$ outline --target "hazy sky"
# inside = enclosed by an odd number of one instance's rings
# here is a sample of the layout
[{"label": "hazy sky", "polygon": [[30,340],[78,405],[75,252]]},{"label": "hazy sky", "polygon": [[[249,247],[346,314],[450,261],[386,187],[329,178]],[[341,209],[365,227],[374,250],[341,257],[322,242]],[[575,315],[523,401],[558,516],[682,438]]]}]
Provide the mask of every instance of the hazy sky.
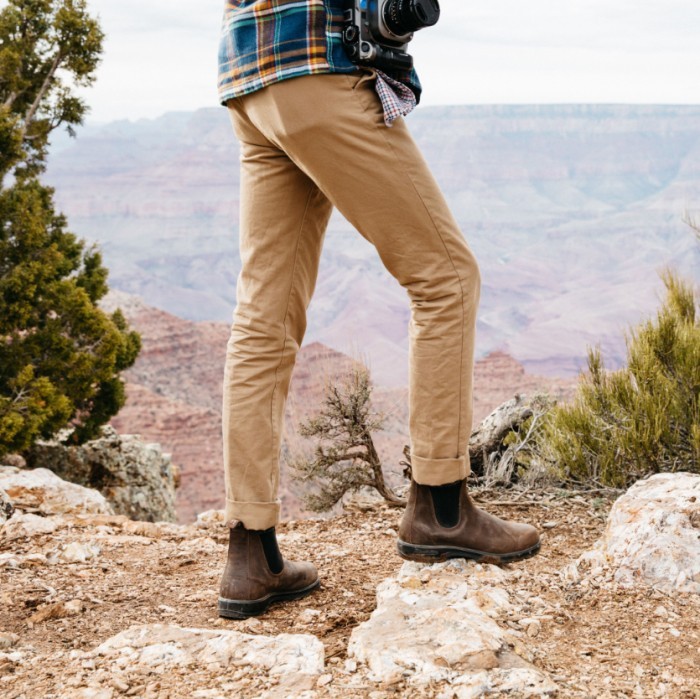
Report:
[{"label": "hazy sky", "polygon": [[[443,14],[438,25],[418,33],[411,46],[424,87],[424,104],[490,103],[614,102],[700,104],[700,0],[440,0]],[[154,117],[171,110],[189,110],[205,106],[216,106],[216,61],[223,0],[87,0],[107,35],[105,53],[97,83],[86,95],[92,108],[91,121],[124,118]]]}]

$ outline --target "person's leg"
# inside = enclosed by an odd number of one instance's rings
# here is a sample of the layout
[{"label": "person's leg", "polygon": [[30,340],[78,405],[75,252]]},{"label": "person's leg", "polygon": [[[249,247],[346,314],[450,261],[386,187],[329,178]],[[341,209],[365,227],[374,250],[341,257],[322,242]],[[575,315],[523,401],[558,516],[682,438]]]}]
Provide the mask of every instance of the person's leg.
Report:
[{"label": "person's leg", "polygon": [[302,597],[320,585],[316,568],[310,563],[284,560],[277,546],[275,528],[279,515],[279,461],[285,406],[292,370],[306,327],[306,311],[314,290],[324,234],[333,207],[322,192],[275,144],[267,140],[248,120],[241,102],[233,101],[228,110],[241,147],[240,242],[242,268],[237,281],[237,302],[227,348],[223,388],[222,423],[226,497],[225,517],[230,530],[227,560],[220,583],[218,610],[220,616],[238,619],[262,613],[271,602]]},{"label": "person's leg", "polygon": [[264,530],[275,525],[279,515],[279,461],[285,405],[293,366],[306,328],[306,311],[314,290],[324,234],[333,207],[323,193],[275,144],[267,140],[247,119],[242,105],[236,103],[228,108],[241,146],[240,239],[242,267],[237,283],[237,301],[226,357],[222,411],[226,497],[226,520],[240,520],[249,529]]},{"label": "person's leg", "polygon": [[[465,488],[469,469],[468,442],[472,427],[472,390],[476,316],[480,293],[480,275],[477,263],[425,161],[401,118],[390,128],[384,126],[382,108],[373,86],[374,72],[366,70],[354,75],[314,75],[281,82],[248,96],[245,110],[252,123],[295,162],[366,239],[373,243],[387,269],[407,291],[411,305],[409,332],[409,420],[413,477],[408,506],[401,523],[398,546],[402,556],[425,561],[459,556],[506,561],[531,555],[539,549],[539,534],[531,525],[505,522],[475,507]],[[457,502],[457,517],[436,514],[445,502]],[[447,494],[437,487],[453,484]]]},{"label": "person's leg", "polygon": [[286,151],[290,158],[310,177],[357,230],[375,246],[385,266],[409,294],[412,310],[409,332],[411,458],[414,478],[422,484],[437,485],[466,477],[470,471],[467,447],[472,422],[472,382],[475,324],[480,288],[479,267],[427,166],[401,118],[390,129],[384,125],[381,107],[372,83],[373,74],[366,71],[359,75],[316,75],[280,82],[247,97],[247,114],[262,132]]}]

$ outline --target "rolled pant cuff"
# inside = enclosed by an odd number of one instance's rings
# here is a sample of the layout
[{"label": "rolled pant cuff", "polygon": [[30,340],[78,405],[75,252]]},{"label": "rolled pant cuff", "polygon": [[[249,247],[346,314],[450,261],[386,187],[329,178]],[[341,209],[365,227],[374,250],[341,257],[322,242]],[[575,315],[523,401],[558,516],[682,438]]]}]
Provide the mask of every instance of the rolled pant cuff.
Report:
[{"label": "rolled pant cuff", "polygon": [[228,524],[232,520],[236,520],[241,521],[246,529],[259,530],[264,530],[277,525],[279,521],[280,506],[280,502],[272,503],[240,502],[226,499],[225,520]]},{"label": "rolled pant cuff", "polygon": [[413,478],[418,484],[432,486],[448,484],[466,478],[471,472],[468,453],[463,457],[437,459],[425,458],[412,454],[410,458]]}]

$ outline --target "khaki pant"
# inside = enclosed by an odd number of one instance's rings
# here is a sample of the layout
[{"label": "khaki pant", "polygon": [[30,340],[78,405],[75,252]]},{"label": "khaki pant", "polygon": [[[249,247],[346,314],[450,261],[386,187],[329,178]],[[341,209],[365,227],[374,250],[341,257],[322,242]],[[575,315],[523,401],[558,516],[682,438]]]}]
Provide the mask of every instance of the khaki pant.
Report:
[{"label": "khaki pant", "polygon": [[286,399],[293,367],[306,329],[306,311],[314,290],[325,231],[334,205],[373,246],[387,269],[406,290],[412,307],[409,325],[409,422],[413,475],[418,484],[439,485],[463,478],[469,474],[468,441],[472,426],[472,386],[476,314],[480,295],[479,267],[425,162],[401,118],[390,129],[384,125],[382,107],[374,88],[374,70],[364,69],[356,73],[310,75],[282,81],[228,102],[230,118],[241,145],[240,273],[224,375],[223,430],[227,520],[238,519],[249,529],[265,529],[278,523],[279,461]]}]

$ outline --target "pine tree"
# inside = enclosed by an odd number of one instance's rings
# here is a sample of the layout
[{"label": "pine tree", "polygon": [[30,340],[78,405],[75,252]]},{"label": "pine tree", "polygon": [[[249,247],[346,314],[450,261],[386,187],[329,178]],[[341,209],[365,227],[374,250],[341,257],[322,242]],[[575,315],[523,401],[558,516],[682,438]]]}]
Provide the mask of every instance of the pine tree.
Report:
[{"label": "pine tree", "polygon": [[107,291],[107,275],[100,253],[68,231],[65,217],[54,210],[53,190],[41,184],[51,131],[64,125],[73,136],[88,108],[74,93],[75,86],[91,84],[100,59],[103,35],[96,21],[88,15],[85,0],[11,0],[0,12],[0,225],[0,454],[27,449],[37,437],[48,437],[67,424],[73,428],[69,439],[79,443],[96,435],[100,427],[125,403],[124,386],[118,374],[133,363],[141,346],[138,334],[129,330],[120,310],[108,315],[96,306]]}]

